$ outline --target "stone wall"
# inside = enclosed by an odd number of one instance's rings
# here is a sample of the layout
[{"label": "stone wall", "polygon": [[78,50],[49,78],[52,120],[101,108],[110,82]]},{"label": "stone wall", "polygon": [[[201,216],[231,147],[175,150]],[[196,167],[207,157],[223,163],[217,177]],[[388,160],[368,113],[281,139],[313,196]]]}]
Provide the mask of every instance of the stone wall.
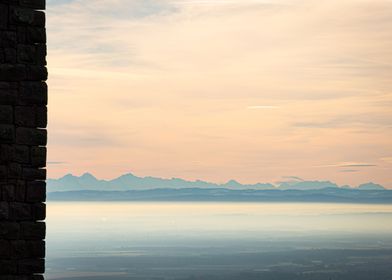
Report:
[{"label": "stone wall", "polygon": [[0,0],[0,280],[43,279],[45,248],[44,240],[45,236],[45,203],[46,187],[45,183],[46,175],[46,151],[47,133],[46,129],[47,121],[47,87],[45,81],[47,79],[45,19],[45,0]]}]

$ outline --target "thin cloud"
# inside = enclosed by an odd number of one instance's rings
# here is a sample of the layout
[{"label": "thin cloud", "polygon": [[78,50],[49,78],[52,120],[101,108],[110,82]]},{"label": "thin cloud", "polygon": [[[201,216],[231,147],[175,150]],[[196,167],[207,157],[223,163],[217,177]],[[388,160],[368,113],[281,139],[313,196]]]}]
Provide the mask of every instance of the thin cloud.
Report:
[{"label": "thin cloud", "polygon": [[48,161],[47,164],[50,165],[56,165],[69,164],[67,162],[59,161]]},{"label": "thin cloud", "polygon": [[350,115],[346,114],[333,118],[325,120],[319,121],[309,121],[295,122],[292,124],[294,127],[307,128],[322,128],[326,129],[335,128],[345,128],[349,127],[354,128],[389,128],[392,126],[391,121],[390,114],[378,112],[377,114],[367,115],[362,114],[364,113],[352,114]]},{"label": "thin cloud", "polygon": [[326,165],[320,165],[314,167],[376,167],[377,165],[369,163],[353,162],[343,162],[339,163]]},{"label": "thin cloud", "polygon": [[247,109],[275,109],[280,108],[279,106],[269,105],[256,105],[254,106],[248,106]]},{"label": "thin cloud", "polygon": [[299,181],[303,181],[305,180],[301,178],[296,176],[284,176],[281,178],[287,179]]}]

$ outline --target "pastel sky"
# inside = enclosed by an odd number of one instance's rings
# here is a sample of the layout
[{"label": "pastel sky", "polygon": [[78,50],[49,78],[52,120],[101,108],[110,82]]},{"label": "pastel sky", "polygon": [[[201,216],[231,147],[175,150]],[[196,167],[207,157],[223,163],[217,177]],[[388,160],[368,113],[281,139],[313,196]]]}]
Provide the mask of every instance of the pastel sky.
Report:
[{"label": "pastel sky", "polygon": [[278,181],[287,176],[295,176],[308,180],[328,180],[351,185],[372,181],[392,188],[392,1],[384,0],[179,0],[48,0],[47,18],[49,47],[48,63],[50,72],[49,135],[48,176],[54,178],[69,173],[80,174],[88,171],[100,178],[112,178],[128,171],[142,176],[178,177],[222,182],[232,178],[245,183]]}]

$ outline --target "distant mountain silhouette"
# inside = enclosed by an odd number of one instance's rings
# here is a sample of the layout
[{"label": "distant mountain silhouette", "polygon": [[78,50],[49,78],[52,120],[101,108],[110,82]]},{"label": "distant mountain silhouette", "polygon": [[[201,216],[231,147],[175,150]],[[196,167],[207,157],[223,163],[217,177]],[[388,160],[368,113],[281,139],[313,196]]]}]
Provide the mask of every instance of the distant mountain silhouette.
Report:
[{"label": "distant mountain silhouette", "polygon": [[358,186],[358,189],[363,190],[384,190],[385,188],[381,185],[370,182],[368,183],[362,184]]},{"label": "distant mountain silhouette", "polygon": [[283,190],[279,189],[259,190],[236,190],[224,188],[216,188],[210,189],[202,188],[170,189],[131,190],[125,191],[104,191],[82,190],[76,191],[54,192],[48,193],[48,201],[56,200],[61,201],[180,201],[184,202],[189,201],[213,201],[217,202],[221,201],[232,202],[315,202],[346,203],[375,203],[392,204],[392,190],[366,190],[339,188],[330,188],[307,190]]},{"label": "distant mountain silhouette", "polygon": [[279,189],[286,190],[292,189],[299,190],[312,190],[316,189],[333,188],[338,188],[338,185],[329,181],[290,181],[288,182],[281,182],[278,187]]},{"label": "distant mountain silhouette", "polygon": [[189,181],[179,178],[174,178],[168,179],[148,176],[146,177],[139,177],[129,173],[120,176],[120,177],[110,180],[100,180],[89,173],[85,173],[79,177],[69,174],[68,174],[58,179],[47,179],[48,191],[65,191],[88,190],[124,191],[129,190],[144,190],[162,188],[172,188],[176,189],[191,188],[214,188],[243,189],[275,189],[274,185],[267,183],[260,183],[248,185],[246,184],[241,184],[233,180],[231,180],[223,184],[217,184],[199,180],[193,181]]},{"label": "distant mountain silhouette", "polygon": [[[140,177],[136,176],[131,173],[124,174],[117,178],[110,180],[101,180],[89,173],[85,173],[80,176],[68,174],[58,179],[47,179],[48,192],[63,191],[79,191],[83,190],[98,191],[120,191],[141,190],[164,189],[219,189],[242,190],[318,190],[327,188],[330,189],[352,189],[347,185],[340,187],[336,184],[329,181],[309,181],[297,180],[280,182],[275,185],[270,183],[242,184],[234,180],[230,180],[222,184],[213,183],[199,180],[193,181],[189,181],[179,178],[173,178],[169,179],[154,177]],[[383,186],[373,183],[366,183],[358,186],[358,190],[385,190]]]}]

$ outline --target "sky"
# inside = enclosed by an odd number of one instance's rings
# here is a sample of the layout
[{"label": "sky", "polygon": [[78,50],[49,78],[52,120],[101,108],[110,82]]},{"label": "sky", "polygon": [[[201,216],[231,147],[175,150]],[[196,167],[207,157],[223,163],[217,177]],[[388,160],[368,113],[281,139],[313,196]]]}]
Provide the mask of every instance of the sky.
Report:
[{"label": "sky", "polygon": [[141,176],[178,177],[190,180],[199,179],[220,183],[234,178],[242,183],[275,182],[294,176],[305,180],[330,180],[340,184],[356,185],[371,181],[392,187],[392,1],[386,0],[183,0],[47,0],[47,13],[49,85],[49,115],[48,178],[55,178],[71,173],[78,175],[88,171],[100,178],[113,178],[128,172]]}]

